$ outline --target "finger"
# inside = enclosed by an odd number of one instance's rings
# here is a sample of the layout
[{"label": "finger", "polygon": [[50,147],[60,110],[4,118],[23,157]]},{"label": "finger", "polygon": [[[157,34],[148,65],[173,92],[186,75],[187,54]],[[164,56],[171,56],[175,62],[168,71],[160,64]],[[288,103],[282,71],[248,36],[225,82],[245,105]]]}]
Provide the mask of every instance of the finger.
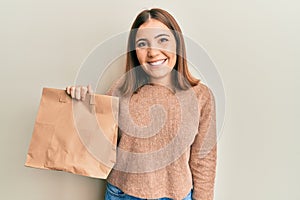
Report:
[{"label": "finger", "polygon": [[85,100],[86,95],[88,90],[88,88],[84,86],[82,86],[81,89],[81,99],[84,100]]},{"label": "finger", "polygon": [[89,94],[93,94],[93,91],[90,83],[88,86],[88,92]]},{"label": "finger", "polygon": [[81,88],[82,87],[78,86],[75,88],[75,98],[78,100],[82,99],[81,98]]},{"label": "finger", "polygon": [[71,95],[70,94],[70,90],[71,86],[67,86],[66,89],[67,94]]},{"label": "finger", "polygon": [[70,93],[72,98],[75,98],[75,86],[71,86],[70,89]]}]

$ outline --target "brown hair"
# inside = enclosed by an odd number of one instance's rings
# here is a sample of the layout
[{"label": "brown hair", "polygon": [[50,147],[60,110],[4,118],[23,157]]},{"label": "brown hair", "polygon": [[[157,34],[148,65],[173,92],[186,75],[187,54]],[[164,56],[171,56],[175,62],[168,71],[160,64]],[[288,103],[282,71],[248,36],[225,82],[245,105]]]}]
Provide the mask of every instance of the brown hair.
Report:
[{"label": "brown hair", "polygon": [[148,76],[143,70],[140,66],[136,53],[135,48],[135,40],[137,31],[139,27],[150,19],[155,19],[161,22],[167,26],[172,32],[176,40],[176,49],[177,59],[174,68],[178,73],[173,73],[173,78],[175,83],[175,87],[179,89],[187,89],[191,86],[195,86],[200,81],[192,76],[188,69],[186,58],[186,52],[184,40],[181,29],[176,21],[173,16],[166,11],[158,8],[155,8],[150,10],[145,10],[139,13],[132,25],[128,40],[127,48],[126,67],[126,73],[124,82],[120,88],[120,92],[124,95],[132,94],[137,89],[148,82]]}]

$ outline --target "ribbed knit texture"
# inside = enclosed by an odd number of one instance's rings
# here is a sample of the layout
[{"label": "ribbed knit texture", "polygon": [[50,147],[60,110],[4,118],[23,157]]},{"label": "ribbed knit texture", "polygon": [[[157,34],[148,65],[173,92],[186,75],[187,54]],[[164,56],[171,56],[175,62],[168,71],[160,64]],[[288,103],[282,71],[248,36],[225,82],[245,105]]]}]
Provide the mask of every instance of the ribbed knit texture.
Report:
[{"label": "ribbed knit texture", "polygon": [[[163,86],[154,84],[143,85],[138,91],[131,96],[130,100],[124,98],[120,98],[120,137],[118,141],[117,162],[108,177],[107,181],[116,186],[126,193],[139,198],[152,199],[166,197],[178,200],[183,199],[190,191],[193,187],[193,199],[200,200],[213,200],[216,168],[217,153],[216,136],[216,122],[215,101],[212,91],[205,85],[201,83],[191,88],[189,92],[194,92],[194,100],[196,100],[196,108],[194,105],[192,97],[185,95],[185,101],[189,101],[192,108],[191,112],[183,114],[188,106],[184,108],[178,97],[175,92]],[[187,128],[183,129],[185,134],[181,140],[183,145],[172,146],[165,156],[156,156],[155,152],[164,151],[169,144],[178,136],[180,128],[184,120],[196,121],[197,125],[194,132]],[[153,133],[147,129],[144,131],[138,130],[133,133],[129,133],[132,128],[125,125],[133,123],[139,127],[146,127],[151,125],[156,120],[159,127],[152,127]],[[115,83],[106,94],[111,95],[118,96],[116,92],[118,87]],[[122,113],[126,112],[128,109],[130,114],[130,119],[126,119]],[[134,159],[121,152],[128,152],[136,155]],[[156,105],[160,105],[157,110],[151,108]],[[140,154],[144,155],[143,159],[138,160]],[[196,110],[198,115],[191,114]],[[121,102],[128,100],[128,104]],[[177,150],[183,147],[183,151]],[[182,118],[191,113],[188,117]],[[128,108],[124,108],[127,104]]]}]

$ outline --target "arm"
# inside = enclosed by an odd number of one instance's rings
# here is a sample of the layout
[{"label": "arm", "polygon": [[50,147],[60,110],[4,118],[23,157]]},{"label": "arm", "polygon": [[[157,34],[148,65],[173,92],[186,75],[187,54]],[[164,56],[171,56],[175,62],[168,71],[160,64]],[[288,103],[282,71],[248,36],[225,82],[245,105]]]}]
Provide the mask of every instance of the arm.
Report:
[{"label": "arm", "polygon": [[207,94],[208,95],[204,95],[204,103],[201,109],[199,127],[198,133],[191,147],[191,153],[189,162],[192,174],[193,180],[193,199],[198,200],[213,200],[214,194],[214,186],[216,170],[217,151],[216,128],[216,121],[215,102],[213,94],[208,87]]},{"label": "arm", "polygon": [[[116,91],[121,85],[121,81],[123,81],[123,79],[121,78],[116,80],[115,80],[111,86],[106,92],[105,95],[114,96],[118,96],[118,92]],[[120,134],[120,129],[118,129],[117,145],[119,144],[121,133]]]},{"label": "arm", "polygon": [[120,95],[117,90],[121,87],[124,81],[124,76],[121,76],[119,79],[115,80],[111,86],[106,92],[105,94],[111,96],[118,96]]}]

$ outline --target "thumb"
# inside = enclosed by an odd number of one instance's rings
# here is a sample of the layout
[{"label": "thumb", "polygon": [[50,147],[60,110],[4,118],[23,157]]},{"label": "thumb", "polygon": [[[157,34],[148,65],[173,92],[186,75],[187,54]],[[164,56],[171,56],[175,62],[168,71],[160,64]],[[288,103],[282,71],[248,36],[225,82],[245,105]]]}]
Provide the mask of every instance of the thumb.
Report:
[{"label": "thumb", "polygon": [[88,92],[89,94],[93,94],[93,91],[90,83],[87,88],[88,88]]}]

